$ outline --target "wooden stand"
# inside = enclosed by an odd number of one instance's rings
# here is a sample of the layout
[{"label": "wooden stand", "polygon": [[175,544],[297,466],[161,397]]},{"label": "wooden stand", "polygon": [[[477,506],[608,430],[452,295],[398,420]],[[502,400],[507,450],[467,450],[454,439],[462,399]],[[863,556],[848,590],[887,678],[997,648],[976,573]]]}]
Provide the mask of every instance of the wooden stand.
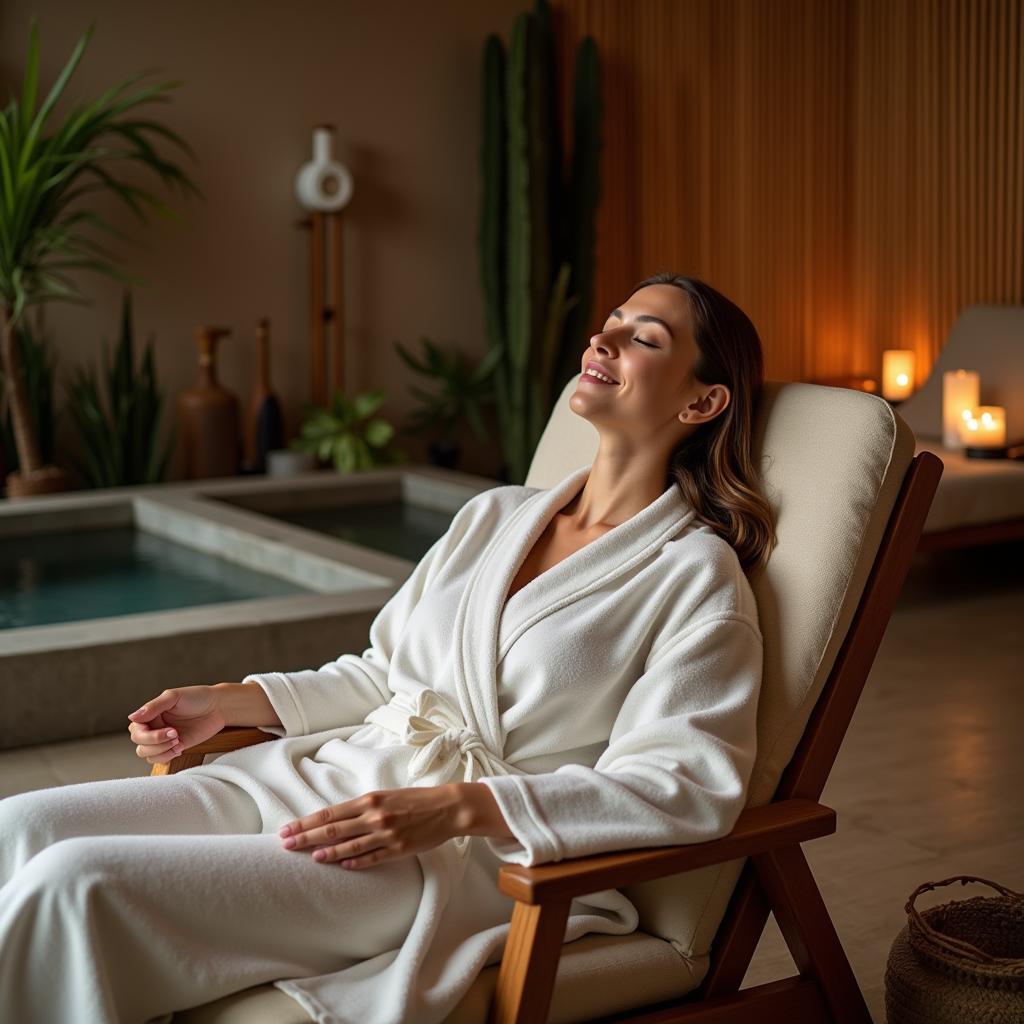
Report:
[{"label": "wooden stand", "polygon": [[[317,405],[326,406],[331,395],[344,387],[344,349],[342,303],[342,218],[340,212],[312,212],[308,218],[299,222],[300,226],[310,230],[311,245],[310,274],[310,323],[311,337],[310,360],[310,401]],[[330,336],[330,364],[328,368],[327,332]]]}]

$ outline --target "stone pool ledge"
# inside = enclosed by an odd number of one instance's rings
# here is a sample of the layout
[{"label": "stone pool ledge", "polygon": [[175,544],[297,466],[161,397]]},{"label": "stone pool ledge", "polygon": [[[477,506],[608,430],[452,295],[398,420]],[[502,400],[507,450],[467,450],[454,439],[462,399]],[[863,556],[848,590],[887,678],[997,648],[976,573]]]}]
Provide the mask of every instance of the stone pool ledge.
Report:
[{"label": "stone pool ledge", "polygon": [[128,711],[170,686],[238,680],[250,672],[317,667],[344,652],[361,653],[368,644],[369,627],[380,609],[414,569],[415,562],[274,519],[264,512],[397,500],[453,515],[472,495],[501,483],[492,479],[430,466],[398,466],[341,475],[326,470],[285,479],[246,477],[67,493],[0,502],[0,539],[69,531],[82,532],[112,526],[132,526],[206,553],[297,584],[310,592],[70,622],[0,630],[0,749],[108,733],[127,726]]}]

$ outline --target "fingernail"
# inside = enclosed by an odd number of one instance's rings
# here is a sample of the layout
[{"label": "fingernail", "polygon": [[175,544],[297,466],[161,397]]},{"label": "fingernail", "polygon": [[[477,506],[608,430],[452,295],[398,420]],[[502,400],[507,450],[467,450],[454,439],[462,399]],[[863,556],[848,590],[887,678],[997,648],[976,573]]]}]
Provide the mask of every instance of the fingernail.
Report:
[{"label": "fingernail", "polygon": [[167,731],[166,736],[169,739],[173,739],[177,738],[177,733],[175,729],[171,729]]},{"label": "fingernail", "polygon": [[291,849],[295,847],[297,840],[293,837],[289,837],[284,839],[283,844],[284,848]]},{"label": "fingernail", "polygon": [[291,831],[290,827],[286,825],[282,827],[279,831],[279,836],[284,837],[291,835]]},{"label": "fingernail", "polygon": [[129,717],[132,715],[136,715],[140,713],[146,709],[144,707],[136,710],[130,713]]},{"label": "fingernail", "polygon": [[318,850],[313,853],[313,859],[317,861],[324,861],[327,855],[326,851]]}]

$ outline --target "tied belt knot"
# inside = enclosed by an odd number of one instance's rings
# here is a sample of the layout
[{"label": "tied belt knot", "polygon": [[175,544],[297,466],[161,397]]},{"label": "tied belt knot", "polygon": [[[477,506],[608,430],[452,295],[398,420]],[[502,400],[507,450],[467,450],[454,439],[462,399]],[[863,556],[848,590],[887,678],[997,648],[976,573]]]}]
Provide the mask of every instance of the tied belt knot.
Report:
[{"label": "tied belt knot", "polygon": [[[396,699],[371,711],[364,720],[393,732],[407,744],[417,748],[409,763],[408,778],[410,785],[443,785],[461,773],[462,781],[472,782],[481,775],[521,774],[520,770],[505,761],[488,748],[479,734],[467,727],[458,708],[436,691],[425,687],[414,696],[411,708],[405,707]],[[453,842],[461,855],[468,851],[470,836],[456,836]]]}]

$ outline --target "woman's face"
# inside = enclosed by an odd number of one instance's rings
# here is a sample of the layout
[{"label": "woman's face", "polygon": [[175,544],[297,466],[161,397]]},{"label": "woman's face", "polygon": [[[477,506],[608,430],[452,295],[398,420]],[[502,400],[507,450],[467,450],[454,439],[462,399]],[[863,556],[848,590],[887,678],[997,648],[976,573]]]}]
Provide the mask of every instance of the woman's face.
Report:
[{"label": "woman's face", "polygon": [[[659,438],[671,447],[694,427],[718,414],[728,403],[728,389],[720,385],[705,385],[692,377],[697,357],[689,296],[675,285],[650,285],[635,292],[629,299],[606,317],[603,330],[593,336],[581,359],[581,375],[569,406],[599,427],[606,424],[647,440]],[[598,363],[617,384],[606,384],[585,373],[589,362]]]}]

